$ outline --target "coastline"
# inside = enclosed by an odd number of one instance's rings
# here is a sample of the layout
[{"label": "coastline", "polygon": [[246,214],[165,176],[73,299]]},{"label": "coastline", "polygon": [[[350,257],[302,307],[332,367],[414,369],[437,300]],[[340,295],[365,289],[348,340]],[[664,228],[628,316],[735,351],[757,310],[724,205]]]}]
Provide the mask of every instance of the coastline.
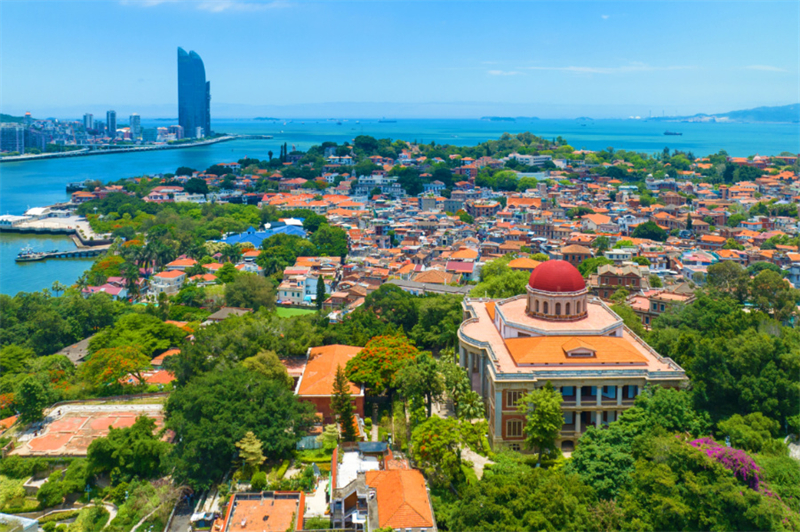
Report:
[{"label": "coastline", "polygon": [[138,146],[122,148],[101,149],[93,150],[87,148],[75,151],[43,154],[13,156],[0,158],[0,163],[11,162],[19,162],[36,160],[86,156],[149,151],[190,148],[210,145],[222,142],[237,140],[241,138],[247,138],[247,136],[237,135],[227,135],[222,137],[197,142],[172,145],[144,146]]}]

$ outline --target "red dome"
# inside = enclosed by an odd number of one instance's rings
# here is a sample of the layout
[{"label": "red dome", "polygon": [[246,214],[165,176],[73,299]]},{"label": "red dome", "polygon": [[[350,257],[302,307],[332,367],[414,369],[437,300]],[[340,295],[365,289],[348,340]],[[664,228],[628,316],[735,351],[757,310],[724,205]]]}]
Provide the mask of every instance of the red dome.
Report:
[{"label": "red dome", "polygon": [[566,261],[560,260],[549,260],[536,267],[531,274],[529,280],[529,286],[534,289],[549,292],[562,292],[564,293],[580,291],[586,289],[585,280],[577,269],[573,265]]}]

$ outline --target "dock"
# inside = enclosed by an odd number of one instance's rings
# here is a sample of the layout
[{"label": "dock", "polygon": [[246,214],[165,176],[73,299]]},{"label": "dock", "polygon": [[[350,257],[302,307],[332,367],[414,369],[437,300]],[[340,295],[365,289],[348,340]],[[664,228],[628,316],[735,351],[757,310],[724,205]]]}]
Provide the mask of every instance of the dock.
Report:
[{"label": "dock", "polygon": [[81,249],[66,251],[44,252],[35,253],[35,254],[23,257],[17,257],[15,262],[32,262],[58,258],[83,258],[99,256],[106,252],[109,246],[105,246],[101,249],[97,248],[89,249]]}]

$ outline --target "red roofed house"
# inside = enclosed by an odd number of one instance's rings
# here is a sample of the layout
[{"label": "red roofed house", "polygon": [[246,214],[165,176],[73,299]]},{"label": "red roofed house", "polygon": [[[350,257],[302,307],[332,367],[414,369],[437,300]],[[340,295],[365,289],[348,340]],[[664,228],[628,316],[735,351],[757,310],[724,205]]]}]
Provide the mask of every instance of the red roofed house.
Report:
[{"label": "red roofed house", "polygon": [[[323,423],[331,423],[335,421],[335,416],[331,409],[331,401],[333,394],[333,388],[337,367],[340,366],[344,369],[348,361],[357,355],[363,348],[344,345],[330,345],[310,348],[308,352],[308,361],[295,389],[295,394],[302,400],[310,402],[315,405],[317,412],[321,414]],[[351,383],[350,390],[356,414],[362,417],[364,416],[364,387]]]},{"label": "red roofed house", "polygon": [[156,295],[162,292],[172,295],[179,292],[186,278],[186,274],[179,270],[173,270],[158,273],[153,276],[150,282],[150,289]]}]

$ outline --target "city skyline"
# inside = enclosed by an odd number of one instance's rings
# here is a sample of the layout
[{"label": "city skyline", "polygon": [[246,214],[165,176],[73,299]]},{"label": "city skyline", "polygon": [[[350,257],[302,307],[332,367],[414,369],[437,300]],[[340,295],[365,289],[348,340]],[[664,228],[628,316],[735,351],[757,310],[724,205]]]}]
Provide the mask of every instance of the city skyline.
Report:
[{"label": "city skyline", "polygon": [[[36,2],[3,2],[2,44],[16,53],[4,55],[2,70],[3,113],[66,117],[113,108],[124,116],[136,111],[144,117],[176,117],[174,49],[178,46],[200,51],[208,68],[207,77],[215,80],[215,117],[318,116],[478,117],[484,115],[537,116],[547,118],[590,116],[599,118],[635,115],[713,113],[800,101],[800,52],[800,4],[795,2],[687,3],[665,2],[589,2],[567,3],[531,2],[454,4],[438,2],[395,3],[205,1],[196,3],[153,0],[129,0],[116,3],[72,2],[40,8]],[[76,34],[70,30],[78,20],[90,25],[133,24],[143,29],[135,47],[124,41],[94,48],[89,34]],[[52,39],[73,38],[77,49],[92,49],[92,53],[56,58],[47,52],[48,39],[14,47],[32,24]],[[741,37],[766,26],[755,40]]]}]

